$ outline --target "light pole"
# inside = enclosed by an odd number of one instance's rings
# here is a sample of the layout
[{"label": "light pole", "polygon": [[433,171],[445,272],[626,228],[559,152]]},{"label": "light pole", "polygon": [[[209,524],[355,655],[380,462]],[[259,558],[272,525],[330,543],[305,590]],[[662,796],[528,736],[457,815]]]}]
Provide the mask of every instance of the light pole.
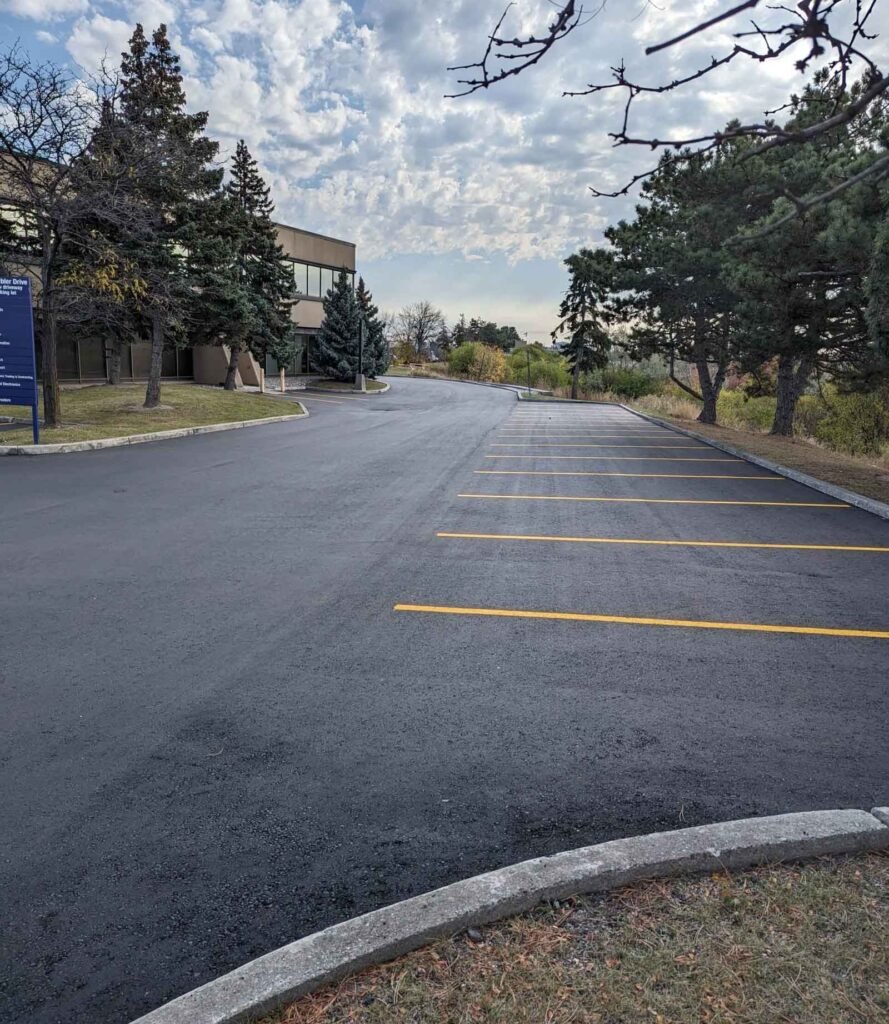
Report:
[{"label": "light pole", "polygon": [[527,363],[527,385],[528,397],[531,398],[531,370],[530,351],[528,341],[528,334],[527,330],[524,334],[525,339],[525,343]]},{"label": "light pole", "polygon": [[358,339],[359,343],[358,350],[358,365],[355,380],[354,390],[364,392],[366,391],[366,378],[363,371],[364,367],[364,359],[365,319],[362,311],[359,316]]}]

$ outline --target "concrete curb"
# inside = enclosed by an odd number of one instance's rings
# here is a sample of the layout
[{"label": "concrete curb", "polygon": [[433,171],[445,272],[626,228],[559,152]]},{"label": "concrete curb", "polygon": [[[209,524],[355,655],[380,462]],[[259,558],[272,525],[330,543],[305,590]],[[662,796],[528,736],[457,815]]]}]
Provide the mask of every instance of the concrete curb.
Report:
[{"label": "concrete curb", "polygon": [[[607,402],[603,402],[594,400],[548,397],[529,399],[525,396],[527,393],[527,388],[523,388],[517,395],[519,401],[529,401],[541,404],[577,404],[607,406],[616,405],[619,403]],[[535,393],[544,395],[547,393],[539,391]]]},{"label": "concrete curb", "polygon": [[133,445],[169,439],[291,421],[308,417],[309,412],[305,410],[299,413],[238,422],[211,424],[202,426],[88,441],[41,445],[0,446],[0,456],[62,454]]},{"label": "concrete curb", "polygon": [[664,428],[699,441],[726,453],[740,458],[825,494],[867,511],[881,518],[889,520],[889,505],[790,468],[782,466],[767,459],[712,439],[698,433],[641,412],[620,403],[619,407],[637,416]]},{"label": "concrete curb", "polygon": [[[433,380],[443,382],[449,382],[486,387],[518,393],[527,392],[527,388],[520,385],[489,382],[468,380],[464,379],[435,376],[431,375],[427,376],[420,375],[403,377],[397,374],[394,379]],[[538,390],[532,388],[532,392]]]},{"label": "concrete curb", "polygon": [[[381,388],[360,392],[353,389],[347,389],[321,388],[314,385],[314,391],[324,393],[350,395],[374,396],[383,394],[390,390],[391,385],[386,382],[382,382],[384,386]],[[307,385],[304,391],[309,391],[313,389],[313,385]]]},{"label": "concrete curb", "polygon": [[615,888],[649,877],[742,868],[761,863],[889,847],[889,828],[875,816],[860,810],[829,810],[739,820],[618,840],[530,860],[462,881],[345,922],[282,947],[139,1018],[136,1024],[238,1024],[258,1017],[329,982],[423,946],[433,939],[529,910],[542,901]]}]

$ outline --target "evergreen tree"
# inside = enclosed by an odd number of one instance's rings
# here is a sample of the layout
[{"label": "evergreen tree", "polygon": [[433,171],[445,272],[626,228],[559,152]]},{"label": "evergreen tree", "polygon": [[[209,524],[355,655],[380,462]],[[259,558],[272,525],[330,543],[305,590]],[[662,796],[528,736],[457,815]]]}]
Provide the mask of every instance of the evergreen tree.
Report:
[{"label": "evergreen tree", "polygon": [[605,365],[611,342],[605,328],[609,319],[607,301],[612,282],[613,267],[610,254],[604,250],[583,249],[564,260],[569,272],[569,285],[559,310],[560,322],[553,334],[554,340],[558,334],[567,334],[567,341],[563,343],[562,350],[568,359],[572,372],[571,398],[577,398],[579,374]]},{"label": "evergreen tree", "polygon": [[[224,189],[224,202],[216,203],[220,238],[214,249],[221,262],[210,262],[210,267],[215,268],[216,278],[199,286],[200,307],[211,303],[222,317],[215,339],[229,346],[229,361],[225,382],[226,390],[234,390],[240,352],[246,347],[262,365],[269,354],[283,366],[291,360],[294,334],[291,310],[295,302],[292,268],[280,245],[272,218],[274,206],[270,193],[244,140],[239,140],[232,161],[230,178]],[[225,292],[217,297],[213,295],[213,283]],[[213,320],[203,314],[200,319],[204,325]]]},{"label": "evergreen tree", "polygon": [[[121,116],[128,129],[128,142],[133,148],[134,183],[145,209],[151,214],[151,232],[130,252],[148,286],[141,308],[151,328],[151,363],[144,407],[153,408],[159,404],[161,367],[164,347],[174,341],[194,295],[187,283],[183,244],[193,232],[193,221],[202,201],[211,198],[221,184],[222,170],[210,166],[218,151],[218,144],[204,135],[208,113],[187,114],[178,57],[172,52],[163,23],[148,41],[141,25],[137,25],[121,63]],[[144,154],[155,154],[155,160],[141,159]]]},{"label": "evergreen tree", "polygon": [[889,207],[888,205],[877,230],[867,281],[867,296],[866,319],[870,344],[875,357],[878,361],[889,365]]},{"label": "evergreen tree", "polygon": [[323,300],[324,319],[313,354],[314,370],[335,380],[346,381],[354,379],[358,369],[358,337],[360,313],[359,304],[345,268],[344,267]]},{"label": "evergreen tree", "polygon": [[364,373],[369,377],[373,378],[388,371],[391,357],[378,307],[374,304],[372,295],[366,287],[363,277],[359,277],[356,298],[365,323],[364,360]]},{"label": "evergreen tree", "polygon": [[465,315],[461,313],[459,320],[455,324],[451,332],[451,344],[454,349],[470,340]]}]

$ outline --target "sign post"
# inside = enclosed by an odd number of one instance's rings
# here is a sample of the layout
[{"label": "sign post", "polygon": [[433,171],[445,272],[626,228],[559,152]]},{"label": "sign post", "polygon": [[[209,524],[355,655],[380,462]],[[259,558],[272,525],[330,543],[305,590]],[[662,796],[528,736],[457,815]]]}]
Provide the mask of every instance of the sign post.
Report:
[{"label": "sign post", "polygon": [[30,406],[32,410],[32,424],[34,444],[39,444],[38,396],[33,329],[33,313],[30,282],[28,278],[0,277],[0,406]]}]

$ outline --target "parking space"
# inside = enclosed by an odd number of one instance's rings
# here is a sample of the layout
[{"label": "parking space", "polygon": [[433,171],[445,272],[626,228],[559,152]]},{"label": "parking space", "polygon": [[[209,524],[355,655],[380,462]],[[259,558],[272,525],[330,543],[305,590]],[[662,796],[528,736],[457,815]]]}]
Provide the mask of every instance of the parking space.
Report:
[{"label": "parking space", "polygon": [[429,616],[583,623],[587,629],[610,625],[697,631],[750,633],[864,641],[889,640],[889,624],[872,594],[885,586],[889,538],[885,524],[875,517],[769,471],[613,407],[538,406],[521,404],[506,418],[460,481],[453,502],[434,532],[441,545],[425,567],[423,587],[395,603],[396,612]]}]

